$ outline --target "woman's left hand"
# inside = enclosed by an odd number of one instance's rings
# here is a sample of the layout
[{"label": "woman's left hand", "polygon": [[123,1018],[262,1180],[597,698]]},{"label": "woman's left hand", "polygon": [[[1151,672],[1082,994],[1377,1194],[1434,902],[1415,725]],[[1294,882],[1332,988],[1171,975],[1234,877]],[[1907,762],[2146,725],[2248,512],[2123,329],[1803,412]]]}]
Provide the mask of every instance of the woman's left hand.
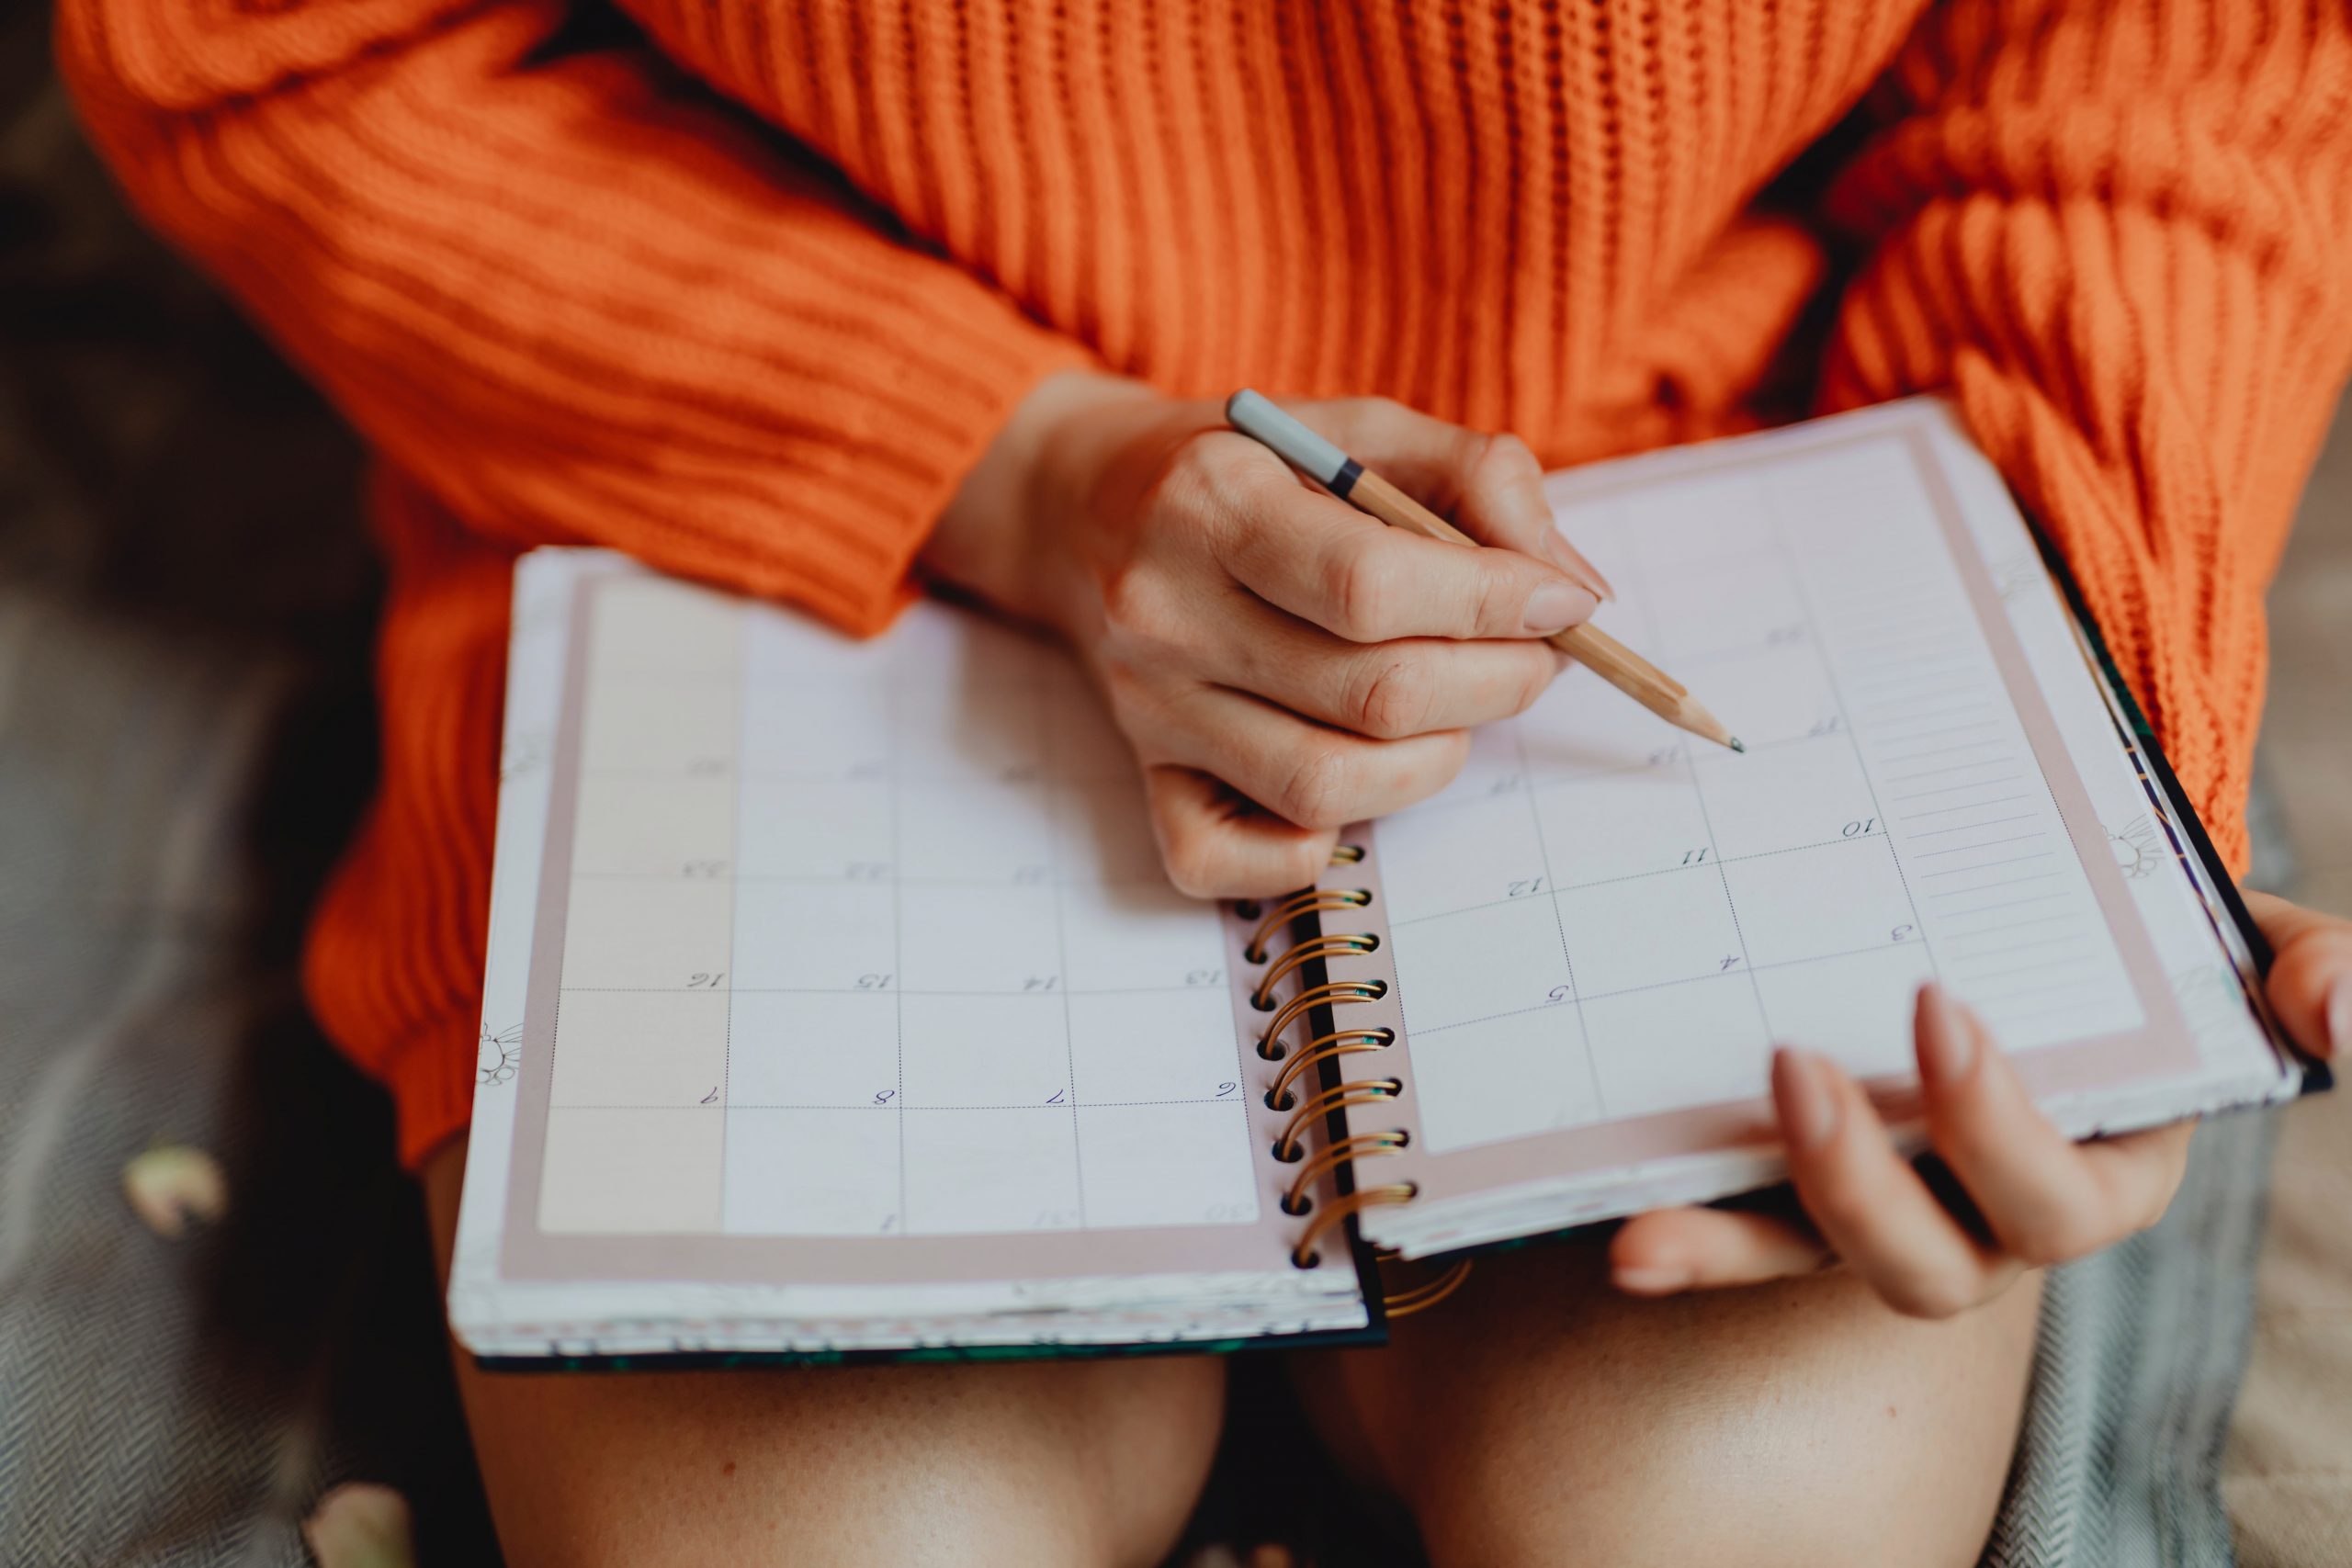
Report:
[{"label": "woman's left hand", "polygon": [[[2075,1144],[2042,1116],[1979,1018],[1930,984],[1919,992],[1914,1035],[1929,1142],[1981,1220],[1957,1215],[1900,1153],[1861,1087],[1823,1056],[1786,1047],[1775,1054],[1771,1089],[1803,1214],[1792,1217],[1712,1208],[1662,1209],[1635,1217],[1620,1229],[1611,1248],[1614,1282],[1631,1293],[1658,1295],[1809,1273],[1839,1260],[1856,1270],[1897,1311],[1922,1317],[1946,1317],[1999,1295],[2024,1270],[2080,1258],[2155,1223],[2181,1181],[2192,1123]],[[2352,924],[2255,893],[2247,902],[2276,954],[2267,994],[2282,1026],[2305,1051],[2326,1057],[2352,1046]]]}]

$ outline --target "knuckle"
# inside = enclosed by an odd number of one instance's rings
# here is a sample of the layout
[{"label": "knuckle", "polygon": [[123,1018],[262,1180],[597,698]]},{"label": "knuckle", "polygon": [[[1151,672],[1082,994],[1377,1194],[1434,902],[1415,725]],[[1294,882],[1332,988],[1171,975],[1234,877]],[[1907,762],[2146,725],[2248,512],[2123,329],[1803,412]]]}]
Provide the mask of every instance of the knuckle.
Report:
[{"label": "knuckle", "polygon": [[1231,467],[1229,455],[1221,444],[1208,438],[1209,432],[1190,435],[1178,442],[1169,455],[1159,478],[1163,494],[1182,501],[1196,502],[1218,492],[1229,479]]},{"label": "knuckle", "polygon": [[1146,652],[1160,652],[1175,648],[1183,640],[1190,618],[1184,615],[1159,573],[1133,569],[1110,577],[1102,585],[1102,604],[1105,627],[1116,644],[1127,644]]},{"label": "knuckle", "polygon": [[1367,661],[1367,673],[1362,677],[1359,691],[1348,708],[1353,728],[1378,739],[1396,739],[1419,733],[1425,727],[1435,702],[1437,686],[1424,660],[1404,655],[1380,654]]},{"label": "knuckle", "polygon": [[1350,819],[1346,806],[1351,797],[1353,766],[1345,750],[1328,744],[1317,744],[1305,748],[1279,786],[1277,800],[1267,803],[1295,826],[1317,829],[1337,828]]},{"label": "knuckle", "polygon": [[1395,624],[1399,585],[1390,552],[1377,547],[1379,535],[1365,535],[1366,542],[1350,550],[1339,565],[1333,588],[1335,625],[1329,629],[1351,640],[1368,642],[1385,640],[1387,627]]},{"label": "knuckle", "polygon": [[1472,474],[1480,482],[1500,484],[1513,482],[1541,469],[1532,451],[1523,440],[1514,434],[1500,433],[1482,435],[1472,463]]},{"label": "knuckle", "polygon": [[1169,452],[1150,487],[1146,505],[1159,525],[1185,536],[1213,537],[1235,505],[1238,489],[1247,473],[1231,444],[1216,438],[1220,433],[1204,432],[1184,437]]},{"label": "knuckle", "polygon": [[1518,629],[1522,618],[1519,612],[1527,592],[1518,571],[1508,562],[1506,551],[1483,552],[1475,581],[1472,626],[1475,631],[1506,635]]},{"label": "knuckle", "polygon": [[1390,398],[1376,396],[1361,396],[1334,400],[1328,407],[1335,426],[1351,441],[1376,441],[1385,433],[1394,429],[1397,421],[1406,412],[1402,405]]}]

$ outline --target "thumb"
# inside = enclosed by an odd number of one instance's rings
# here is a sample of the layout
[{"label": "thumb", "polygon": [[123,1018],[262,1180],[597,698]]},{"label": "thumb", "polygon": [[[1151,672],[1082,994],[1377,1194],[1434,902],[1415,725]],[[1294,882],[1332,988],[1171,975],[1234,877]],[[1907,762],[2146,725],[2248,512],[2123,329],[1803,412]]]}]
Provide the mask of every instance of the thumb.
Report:
[{"label": "thumb", "polygon": [[1284,405],[1292,413],[1484,545],[1510,548],[1552,563],[1604,601],[1615,597],[1607,579],[1558,530],[1543,488],[1542,468],[1526,444],[1515,435],[1487,434],[1442,421],[1386,399],[1350,399]]}]

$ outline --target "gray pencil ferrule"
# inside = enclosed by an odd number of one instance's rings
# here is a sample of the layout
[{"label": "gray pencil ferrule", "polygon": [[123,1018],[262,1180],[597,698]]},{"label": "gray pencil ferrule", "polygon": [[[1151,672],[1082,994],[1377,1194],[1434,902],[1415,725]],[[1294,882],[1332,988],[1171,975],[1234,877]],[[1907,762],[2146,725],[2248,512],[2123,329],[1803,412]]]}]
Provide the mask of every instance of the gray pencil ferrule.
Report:
[{"label": "gray pencil ferrule", "polygon": [[1350,486],[1362,469],[1343,451],[1256,391],[1246,388],[1232,394],[1226,406],[1226,415],[1231,426],[1267,446],[1293,467],[1344,497],[1343,484]]}]

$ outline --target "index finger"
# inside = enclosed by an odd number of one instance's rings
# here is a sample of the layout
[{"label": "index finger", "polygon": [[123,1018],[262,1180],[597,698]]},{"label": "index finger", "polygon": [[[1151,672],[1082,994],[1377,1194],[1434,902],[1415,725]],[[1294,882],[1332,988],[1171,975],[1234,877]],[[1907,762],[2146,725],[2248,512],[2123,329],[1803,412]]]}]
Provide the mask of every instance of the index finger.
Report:
[{"label": "index finger", "polygon": [[1604,600],[1613,595],[1605,576],[1561,534],[1543,486],[1543,469],[1527,445],[1513,434],[1481,432],[1438,419],[1385,398],[1357,398],[1283,405],[1295,416],[1483,544],[1512,548],[1551,562]]},{"label": "index finger", "polygon": [[1222,563],[1242,585],[1274,605],[1351,641],[1368,643],[1405,637],[1503,638],[1546,637],[1589,618],[1598,605],[1591,592],[1555,567],[1511,549],[1474,547],[1420,537],[1385,525],[1324,493],[1255,468],[1236,473],[1232,519],[1218,553]]}]

